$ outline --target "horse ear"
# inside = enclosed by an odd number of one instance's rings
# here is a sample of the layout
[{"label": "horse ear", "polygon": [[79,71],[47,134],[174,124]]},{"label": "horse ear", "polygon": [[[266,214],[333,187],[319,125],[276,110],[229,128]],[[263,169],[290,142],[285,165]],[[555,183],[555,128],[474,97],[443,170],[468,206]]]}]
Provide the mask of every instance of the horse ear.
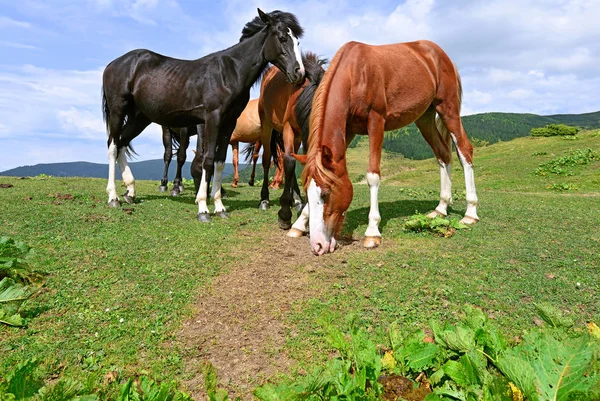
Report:
[{"label": "horse ear", "polygon": [[331,150],[328,146],[324,145],[322,147],[322,161],[324,166],[330,169],[333,163],[333,154]]},{"label": "horse ear", "polygon": [[260,19],[266,24],[269,25],[272,23],[272,19],[269,15],[265,13],[259,8],[257,8]]},{"label": "horse ear", "polygon": [[303,165],[306,165],[307,159],[307,155],[301,155],[293,153],[292,152],[292,157],[293,157]]}]

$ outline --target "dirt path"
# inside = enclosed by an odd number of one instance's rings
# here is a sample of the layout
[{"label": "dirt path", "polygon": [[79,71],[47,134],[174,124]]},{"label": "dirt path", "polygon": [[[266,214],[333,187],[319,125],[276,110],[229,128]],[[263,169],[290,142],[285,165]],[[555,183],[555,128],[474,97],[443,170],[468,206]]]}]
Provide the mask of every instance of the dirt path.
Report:
[{"label": "dirt path", "polygon": [[[289,372],[295,362],[283,350],[288,332],[284,317],[295,302],[309,299],[318,295],[319,290],[310,285],[311,275],[319,269],[319,279],[326,275],[327,266],[341,262],[356,244],[347,245],[331,256],[318,258],[311,254],[307,237],[300,239],[290,239],[280,231],[266,232],[266,237],[256,241],[250,249],[244,249],[246,263],[233,265],[228,272],[215,278],[210,289],[197,300],[198,316],[185,324],[179,335],[179,340],[187,358],[185,377],[192,377],[184,384],[195,400],[205,400],[206,396],[203,386],[202,364],[209,360],[216,368],[220,384],[230,391],[230,400],[235,395],[241,396],[243,400],[250,400],[252,390],[264,380],[279,372]],[[318,286],[323,289],[329,288],[326,284]]]}]

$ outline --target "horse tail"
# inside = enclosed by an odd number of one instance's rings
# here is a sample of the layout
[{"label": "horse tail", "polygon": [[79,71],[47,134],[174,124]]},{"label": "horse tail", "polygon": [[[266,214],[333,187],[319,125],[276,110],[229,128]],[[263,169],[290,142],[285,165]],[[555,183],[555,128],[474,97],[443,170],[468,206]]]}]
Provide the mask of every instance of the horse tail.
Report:
[{"label": "horse tail", "polygon": [[[106,92],[103,84],[102,86],[102,113],[104,122],[105,122],[108,135],[107,146],[110,147],[111,143],[114,143],[117,148],[117,152],[120,152],[121,148],[125,147],[126,154],[130,159],[133,155],[137,155],[130,142],[126,143],[121,143],[121,138],[111,131],[110,126],[110,109],[108,106]],[[126,123],[131,113],[127,113],[123,125]]]},{"label": "horse tail", "polygon": [[168,128],[169,132],[171,136],[172,144],[172,148],[175,152],[176,151],[179,149],[181,140],[180,137],[179,133],[174,130],[170,128]]},{"label": "horse tail", "polygon": [[309,82],[303,89],[296,102],[294,109],[297,121],[301,129],[302,137],[302,145],[306,155],[308,148],[309,125],[313,99],[316,91],[322,79],[325,72],[323,65],[327,63],[327,59],[320,59],[315,53],[307,52],[302,55],[306,76]]},{"label": "horse tail", "polygon": [[118,147],[116,138],[112,138],[110,130],[110,109],[109,109],[105,90],[103,84],[101,89],[102,101],[102,110],[103,120],[106,126],[107,133],[108,137],[107,144],[108,148],[110,146],[111,142],[115,142],[115,146],[116,144],[118,149]]},{"label": "horse tail", "polygon": [[[460,112],[462,104],[463,93],[462,82],[457,66],[453,64],[455,71],[457,86],[458,109],[458,113],[460,116]],[[438,130],[444,138],[449,138],[450,132],[446,126],[441,119],[441,117],[436,113],[435,123]]]},{"label": "horse tail", "polygon": [[284,167],[279,165],[279,155],[284,152],[283,135],[277,131],[273,129],[271,137],[270,148],[272,156],[274,163],[277,168]]},{"label": "horse tail", "polygon": [[241,152],[245,163],[248,164],[251,160],[254,153],[254,150],[256,146],[256,141],[254,141],[248,143]]}]

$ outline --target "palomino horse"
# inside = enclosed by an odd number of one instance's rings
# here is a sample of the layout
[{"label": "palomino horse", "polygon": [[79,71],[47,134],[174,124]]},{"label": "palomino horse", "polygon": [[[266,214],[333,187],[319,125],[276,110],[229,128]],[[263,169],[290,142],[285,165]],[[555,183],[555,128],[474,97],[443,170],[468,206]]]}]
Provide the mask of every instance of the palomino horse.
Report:
[{"label": "palomino horse", "polygon": [[[239,159],[239,142],[249,143],[248,148],[243,152],[247,154],[247,162],[251,157],[254,163],[250,180],[252,187],[254,179],[256,163],[258,158],[258,153],[263,144],[260,142],[261,134],[261,129],[260,118],[258,114],[258,99],[254,99],[249,101],[243,112],[237,120],[236,125],[231,137],[230,142],[233,152],[234,181],[232,185],[235,189],[238,185],[239,177],[238,167]],[[197,135],[197,130],[196,126],[177,128],[162,126],[163,133],[164,157],[165,166],[162,180],[158,190],[162,192],[167,191],[168,175],[168,169],[172,158],[173,144],[177,147],[177,170],[171,193],[172,196],[178,196],[183,189],[182,180],[182,168],[186,161],[187,151],[190,137]],[[280,161],[276,165],[276,171],[274,183],[278,189],[283,175]],[[271,143],[272,148],[276,146],[276,143]],[[279,181],[276,180],[279,175]]]},{"label": "palomino horse", "polygon": [[355,42],[347,43],[337,52],[318,89],[312,107],[308,155],[296,157],[306,162],[302,180],[308,196],[308,211],[304,209],[297,226],[306,232],[306,221],[309,216],[311,249],[318,255],[334,251],[344,218],[353,196],[353,188],[346,169],[346,148],[357,133],[369,135],[370,158],[366,177],[370,190],[370,204],[369,221],[364,246],[370,248],[378,246],[381,240],[379,228],[378,190],[380,182],[380,163],[384,131],[400,128],[414,122],[432,148],[439,162],[441,181],[440,203],[429,216],[446,215],[451,199],[450,165],[451,159],[451,143],[454,142],[465,175],[467,208],[462,222],[469,224],[479,220],[476,210],[477,201],[472,164],[473,149],[466,135],[460,116],[462,92],[460,77],[454,64],[440,47],[429,41],[413,42],[379,46],[372,46]]},{"label": "palomino horse", "polygon": [[[291,155],[297,152],[303,140],[305,150],[309,130],[308,126],[312,100],[317,87],[321,80],[325,71],[322,67],[328,60],[318,58],[316,54],[308,52],[302,56],[306,74],[306,78],[301,85],[288,83],[283,74],[275,68],[268,69],[262,80],[259,106],[259,110],[263,131],[263,140],[267,139],[273,130],[282,133],[285,153],[284,157],[285,185],[284,190],[280,198],[281,207],[278,213],[278,219],[280,227],[285,230],[290,229],[292,215],[291,206],[296,194],[296,206],[302,207],[302,199],[299,192],[295,171],[296,160]],[[268,207],[269,197],[268,189],[264,183],[261,195],[261,209]],[[268,172],[268,163],[266,166],[263,158],[263,168]],[[293,230],[289,233],[292,237],[298,230]]]},{"label": "palomino horse", "polygon": [[115,175],[115,163],[117,159],[127,190],[125,200],[132,202],[135,196],[134,179],[127,162],[126,152],[131,149],[130,142],[152,122],[171,127],[186,127],[199,124],[202,141],[198,141],[197,153],[192,164],[192,172],[197,190],[198,220],[204,222],[211,221],[207,203],[209,183],[215,169],[213,192],[215,214],[227,218],[220,191],[223,171],[228,145],[237,119],[249,101],[250,89],[270,62],[282,71],[290,82],[301,82],[305,76],[301,58],[298,39],[304,32],[293,14],[277,11],[266,14],[259,9],[258,16],[245,25],[239,44],[196,60],[182,60],[166,57],[147,50],[134,50],[116,59],[107,66],[103,75],[103,109],[108,131],[109,178],[107,188],[109,205],[117,207],[120,203],[116,192]]}]

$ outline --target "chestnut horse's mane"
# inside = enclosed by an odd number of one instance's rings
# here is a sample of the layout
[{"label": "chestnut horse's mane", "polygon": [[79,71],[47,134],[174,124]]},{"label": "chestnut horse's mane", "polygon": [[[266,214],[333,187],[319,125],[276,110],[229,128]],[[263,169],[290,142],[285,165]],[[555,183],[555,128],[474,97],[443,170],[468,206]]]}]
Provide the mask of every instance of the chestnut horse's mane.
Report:
[{"label": "chestnut horse's mane", "polygon": [[323,125],[325,112],[325,108],[330,87],[339,63],[346,46],[345,44],[336,54],[331,62],[329,67],[325,73],[313,99],[312,110],[310,117],[310,131],[308,145],[307,160],[302,175],[303,186],[306,190],[309,177],[316,178],[325,186],[330,187],[340,180],[332,172],[323,166],[322,161],[322,149],[321,149]]}]

